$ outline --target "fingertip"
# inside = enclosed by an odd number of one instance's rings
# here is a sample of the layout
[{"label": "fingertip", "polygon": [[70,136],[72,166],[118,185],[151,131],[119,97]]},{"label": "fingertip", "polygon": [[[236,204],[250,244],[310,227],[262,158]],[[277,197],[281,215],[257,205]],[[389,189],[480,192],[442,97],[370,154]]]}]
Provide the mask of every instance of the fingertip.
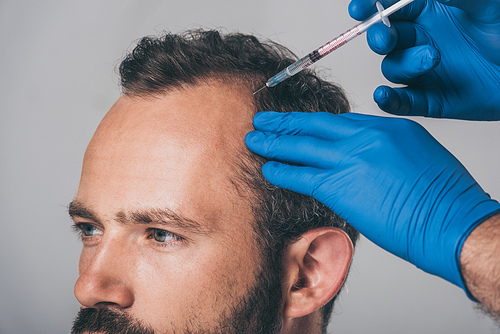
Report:
[{"label": "fingertip", "polygon": [[360,21],[367,19],[369,16],[375,12],[375,5],[374,7],[375,2],[370,0],[371,1],[361,0],[353,0],[349,3],[348,7],[348,11],[350,16],[354,19]]},{"label": "fingertip", "polygon": [[368,29],[367,34],[367,41],[370,48],[375,52],[379,54],[384,55],[392,51],[395,47],[397,43],[397,33],[394,27],[388,27],[381,23],[377,23]]},{"label": "fingertip", "polygon": [[380,109],[388,113],[401,115],[401,100],[399,94],[393,89],[387,86],[380,86],[374,91],[373,96],[375,102],[376,102]]},{"label": "fingertip", "polygon": [[389,81],[400,84],[405,84],[410,85],[414,79],[425,74],[435,68],[439,64],[441,57],[439,52],[435,47],[424,45],[420,46],[417,46],[402,50],[397,50],[388,54],[383,60],[381,66],[382,73]]},{"label": "fingertip", "polygon": [[252,149],[253,148],[260,143],[261,143],[263,138],[262,137],[263,133],[261,131],[255,130],[256,131],[252,131],[246,134],[245,139],[245,143],[249,149]]},{"label": "fingertip", "polygon": [[262,172],[265,178],[270,182],[274,184],[272,180],[273,180],[273,176],[275,175],[277,170],[278,170],[281,163],[274,161],[267,161],[262,167]]},{"label": "fingertip", "polygon": [[348,6],[348,12],[351,17],[356,20],[362,20],[362,18],[360,16],[360,12],[359,8],[358,1],[354,0],[350,2]]},{"label": "fingertip", "polygon": [[421,67],[426,68],[426,72],[433,69],[440,63],[441,59],[441,55],[438,49],[432,46],[428,46],[425,51],[424,55],[422,58],[424,63],[425,62]]},{"label": "fingertip", "polygon": [[429,116],[429,103],[426,95],[417,89],[405,88],[396,88],[396,89],[385,86],[379,86],[374,93],[374,99],[382,110],[388,113],[401,116]]},{"label": "fingertip", "polygon": [[276,186],[282,188],[296,191],[299,186],[300,182],[300,178],[296,173],[298,167],[292,166],[274,161],[269,161],[262,166],[262,172],[267,181]]},{"label": "fingertip", "polygon": [[260,111],[254,116],[253,120],[253,124],[256,129],[259,129],[266,126],[267,125],[279,116],[280,113],[273,111]]},{"label": "fingertip", "polygon": [[380,106],[386,104],[389,98],[389,90],[390,88],[386,86],[380,86],[376,88],[373,94],[374,101]]}]

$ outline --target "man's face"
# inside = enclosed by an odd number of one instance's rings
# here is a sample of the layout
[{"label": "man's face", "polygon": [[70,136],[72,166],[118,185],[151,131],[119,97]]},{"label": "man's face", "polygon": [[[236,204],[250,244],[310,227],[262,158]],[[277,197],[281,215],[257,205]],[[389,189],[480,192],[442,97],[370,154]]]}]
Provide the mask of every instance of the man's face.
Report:
[{"label": "man's face", "polygon": [[[70,205],[70,213],[82,234],[83,246],[79,263],[79,278],[75,286],[75,294],[85,311],[75,325],[80,325],[80,332],[105,331],[102,327],[85,327],[87,323],[103,321],[109,313],[98,314],[95,310],[112,310],[111,317],[123,315],[159,333],[190,332],[238,332],[235,322],[252,331],[261,312],[274,319],[278,316],[279,296],[268,296],[261,276],[265,270],[255,240],[249,192],[239,186],[239,194],[231,181],[238,169],[237,164],[245,148],[243,140],[245,134],[251,130],[252,108],[251,92],[225,86],[204,84],[176,91],[154,98],[132,98],[124,96],[119,99],[101,122],[85,154],[81,181],[75,201]],[[85,319],[85,312],[92,313],[93,320]]]}]

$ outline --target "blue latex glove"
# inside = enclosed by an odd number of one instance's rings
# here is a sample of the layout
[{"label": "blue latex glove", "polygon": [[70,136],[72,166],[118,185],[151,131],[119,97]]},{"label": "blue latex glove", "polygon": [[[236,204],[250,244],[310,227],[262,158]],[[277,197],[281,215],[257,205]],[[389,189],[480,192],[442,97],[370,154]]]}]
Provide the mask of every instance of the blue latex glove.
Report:
[{"label": "blue latex glove", "polygon": [[263,166],[262,171],[266,179],[277,186],[314,197],[332,209],[365,236],[381,247],[426,271],[441,277],[465,289],[460,272],[459,256],[463,242],[476,225],[500,210],[500,204],[489,197],[456,158],[442,146],[422,127],[415,122],[403,119],[379,117],[359,114],[299,113],[260,112],[254,117],[254,125],[257,130],[249,133],[246,138],[246,144],[250,150],[269,159],[288,163],[268,162]]},{"label": "blue latex glove", "polygon": [[[379,86],[374,93],[374,99],[382,110],[393,114],[476,120],[500,120],[500,0],[416,0],[389,18],[393,26],[389,28],[380,23],[373,26],[367,31],[367,41],[372,50],[380,54],[387,54],[382,63],[382,72],[388,80],[395,83],[407,85],[407,87],[393,89],[386,86]],[[352,0],[349,6],[349,13],[354,19],[363,20],[375,12],[375,0]],[[380,0],[385,8],[397,0]]]}]

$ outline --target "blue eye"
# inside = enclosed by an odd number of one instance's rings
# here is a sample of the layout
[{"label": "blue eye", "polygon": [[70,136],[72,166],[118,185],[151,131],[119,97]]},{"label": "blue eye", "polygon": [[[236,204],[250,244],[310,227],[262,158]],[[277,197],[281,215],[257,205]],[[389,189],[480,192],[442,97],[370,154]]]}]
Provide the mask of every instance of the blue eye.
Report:
[{"label": "blue eye", "polygon": [[76,224],[76,228],[80,233],[81,231],[82,235],[88,237],[93,236],[100,233],[100,230],[96,227],[91,224],[85,223],[78,223],[80,224]]},{"label": "blue eye", "polygon": [[177,241],[181,239],[180,237],[172,233],[165,230],[159,229],[152,229],[153,231],[153,236],[155,240],[155,241],[164,243],[166,242],[170,242]]}]

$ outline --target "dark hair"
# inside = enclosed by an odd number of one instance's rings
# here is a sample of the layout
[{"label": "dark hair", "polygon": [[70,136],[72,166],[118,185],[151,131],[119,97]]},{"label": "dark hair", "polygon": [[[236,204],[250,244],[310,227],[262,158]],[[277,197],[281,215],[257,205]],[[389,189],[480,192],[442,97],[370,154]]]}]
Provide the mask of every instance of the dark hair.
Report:
[{"label": "dark hair", "polygon": [[[297,60],[296,56],[284,47],[272,42],[261,42],[254,36],[237,33],[229,34],[222,34],[217,31],[195,30],[180,35],[167,33],[160,37],[143,37],[122,62],[119,68],[123,93],[132,96],[157,95],[188,85],[194,85],[212,79],[218,79],[242,81],[254,90],[263,86],[265,80]],[[243,153],[237,180],[231,180],[237,189],[241,185],[248,186],[254,191],[253,206],[256,219],[255,230],[261,247],[282,274],[280,261],[285,248],[307,231],[315,228],[328,226],[340,228],[348,234],[354,245],[358,237],[358,232],[337,215],[313,198],[275,187],[266,181],[260,171],[265,159],[248,151]],[[255,95],[255,111],[268,110],[283,112],[296,111],[344,113],[349,111],[349,103],[341,88],[320,78],[312,70],[305,70],[271,89],[266,89]],[[323,307],[323,332],[325,332],[333,306],[334,298]]]}]

